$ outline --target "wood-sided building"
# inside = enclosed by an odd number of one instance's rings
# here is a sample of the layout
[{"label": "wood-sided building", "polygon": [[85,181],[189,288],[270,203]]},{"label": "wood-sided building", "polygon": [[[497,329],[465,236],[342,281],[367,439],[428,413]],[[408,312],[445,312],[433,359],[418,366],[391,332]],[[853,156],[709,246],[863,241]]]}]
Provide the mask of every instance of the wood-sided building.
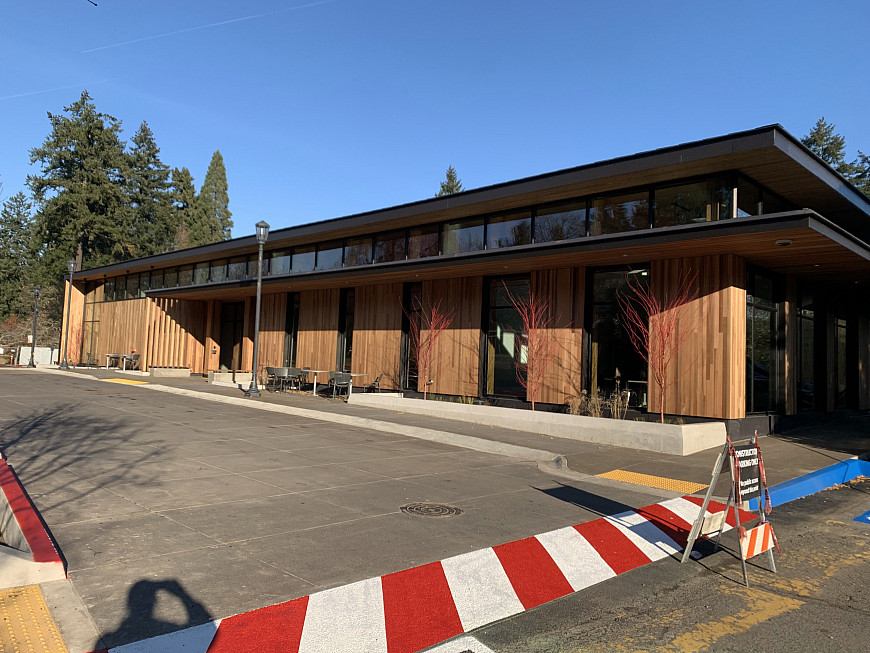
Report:
[{"label": "wood-sided building", "polygon": [[[870,409],[870,201],[779,126],[770,126],[356,215],[281,229],[273,229],[265,247],[259,367],[290,366],[361,371],[363,383],[383,374],[383,388],[416,391],[422,389],[408,335],[415,305],[441,302],[455,317],[439,343],[430,392],[467,397],[525,400],[525,393],[515,376],[514,361],[522,355],[517,315],[506,294],[534,294],[548,302],[559,349],[538,401],[561,405],[584,389],[613,390],[617,368],[640,405],[657,405],[657,388],[647,385],[648,369],[628,343],[617,298],[629,273],[663,293],[689,278],[696,285],[691,335],[672,369],[677,377],[666,401],[666,413],[731,420],[757,414],[790,415],[805,411]],[[257,247],[254,235],[83,271],[74,274],[71,310],[71,338],[82,357],[102,362],[107,353],[139,351],[143,369],[167,366],[188,368],[196,375],[222,369],[249,370],[252,363]]]}]

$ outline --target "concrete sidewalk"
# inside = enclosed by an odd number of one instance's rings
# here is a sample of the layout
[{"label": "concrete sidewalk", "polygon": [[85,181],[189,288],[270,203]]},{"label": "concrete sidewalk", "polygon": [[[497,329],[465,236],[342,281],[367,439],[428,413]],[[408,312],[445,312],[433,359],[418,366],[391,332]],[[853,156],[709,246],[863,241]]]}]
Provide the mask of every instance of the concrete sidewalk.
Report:
[{"label": "concrete sidewalk", "polygon": [[[283,394],[239,401],[240,390],[211,386],[197,379],[160,379],[159,387],[146,377],[96,369],[72,374],[0,369],[0,443],[64,552],[70,577],[64,587],[42,588],[75,615],[75,619],[56,617],[71,651],[86,651],[146,638],[381,575],[645,506],[679,493],[596,478],[596,474],[619,469],[706,484],[718,451],[674,457],[410,415],[392,414],[307,395]],[[805,433],[797,439],[765,438],[763,444],[771,484],[849,457],[851,447],[862,446],[861,429],[840,441]],[[516,447],[510,457],[407,435],[417,429]],[[408,516],[399,507],[416,502],[436,502],[463,510],[459,517],[436,519]],[[523,458],[522,449],[566,457],[570,470],[543,469]],[[137,387],[104,380],[148,381]]]}]

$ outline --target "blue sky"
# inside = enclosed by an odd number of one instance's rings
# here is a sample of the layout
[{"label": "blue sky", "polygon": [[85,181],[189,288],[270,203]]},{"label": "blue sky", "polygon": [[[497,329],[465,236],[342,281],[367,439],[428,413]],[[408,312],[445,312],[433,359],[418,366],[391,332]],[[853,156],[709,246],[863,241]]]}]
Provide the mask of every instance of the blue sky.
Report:
[{"label": "blue sky", "polygon": [[381,208],[433,196],[449,165],[454,165],[467,189],[777,122],[799,137],[823,114],[846,137],[850,158],[870,148],[869,2],[663,2],[352,0],[184,0],[97,0],[97,8],[83,0],[6,1],[0,8],[0,179],[5,197],[21,189],[31,168],[28,153],[50,133],[46,112],[59,113],[87,88],[99,110],[123,120],[126,139],[147,119],[167,165],[190,168],[198,189],[214,149],[221,149],[227,167],[234,236],[249,235],[260,218],[277,228]]}]

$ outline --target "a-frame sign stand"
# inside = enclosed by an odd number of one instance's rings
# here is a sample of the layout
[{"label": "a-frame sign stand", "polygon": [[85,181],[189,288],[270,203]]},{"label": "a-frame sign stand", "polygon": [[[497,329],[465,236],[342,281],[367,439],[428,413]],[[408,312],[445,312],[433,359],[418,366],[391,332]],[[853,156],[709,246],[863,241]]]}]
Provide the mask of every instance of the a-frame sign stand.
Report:
[{"label": "a-frame sign stand", "polygon": [[[718,551],[721,535],[727,522],[726,517],[729,510],[734,509],[735,530],[738,534],[738,551],[740,555],[744,583],[749,586],[746,559],[763,552],[767,552],[770,570],[777,573],[772,549],[778,545],[766,515],[770,510],[769,497],[766,505],[767,489],[757,432],[746,444],[734,445],[728,437],[714,465],[711,481],[699,513],[692,527],[681,561],[685,563],[689,559],[695,543],[701,535],[711,535],[716,532],[715,544]],[[707,516],[707,509],[722,471],[725,459],[729,460],[732,482],[724,511]],[[748,533],[741,526],[740,503],[751,495],[757,498],[759,524]],[[748,471],[750,476],[741,480],[741,469]]]}]

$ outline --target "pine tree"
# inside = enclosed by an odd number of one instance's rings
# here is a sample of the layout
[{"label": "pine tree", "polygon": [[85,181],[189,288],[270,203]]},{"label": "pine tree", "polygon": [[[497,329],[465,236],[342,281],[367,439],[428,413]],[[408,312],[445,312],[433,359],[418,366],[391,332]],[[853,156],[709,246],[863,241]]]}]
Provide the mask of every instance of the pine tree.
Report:
[{"label": "pine tree", "polygon": [[170,192],[169,169],[160,159],[159,150],[154,139],[154,135],[147,122],[143,121],[133,138],[129,156],[129,170],[127,180],[127,192],[131,210],[132,228],[131,241],[137,246],[136,257],[162,253],[173,249],[177,227],[174,223],[175,216]]},{"label": "pine tree", "polygon": [[48,277],[59,283],[66,269],[66,261],[76,257],[80,267],[93,267],[131,258],[136,255],[136,245],[131,239],[130,217],[124,183],[127,173],[127,159],[121,137],[121,121],[111,116],[97,111],[88,92],[83,90],[80,99],[64,109],[65,115],[47,113],[52,129],[42,146],[30,150],[30,163],[40,163],[40,174],[28,176],[27,182],[37,206],[36,225],[38,239],[43,248],[43,264]]},{"label": "pine tree", "polygon": [[33,220],[31,214],[31,205],[24,193],[20,191],[3,202],[0,208],[0,321],[22,310],[20,298],[24,287],[28,282],[28,274],[34,261],[32,244],[33,238]]},{"label": "pine tree", "polygon": [[233,224],[228,206],[229,202],[225,167],[221,153],[217,149],[212,158],[196,201],[193,219],[188,232],[191,246],[211,243],[230,238]]},{"label": "pine tree", "polygon": [[857,158],[852,162],[846,161],[846,143],[844,137],[835,132],[835,125],[827,122],[824,117],[821,117],[809,134],[802,138],[801,142],[858,188],[865,195],[870,197],[870,157],[859,150]]},{"label": "pine tree", "polygon": [[440,197],[461,192],[464,190],[461,181],[458,177],[455,169],[450,165],[446,172],[446,180],[440,183],[440,189],[438,193],[436,193],[435,197]]},{"label": "pine tree", "polygon": [[837,171],[849,178],[854,172],[852,164],[848,163],[845,158],[846,153],[845,138],[835,132],[835,125],[827,122],[824,117],[821,117],[809,134],[802,138],[801,142]]},{"label": "pine tree", "polygon": [[174,167],[171,174],[171,193],[174,216],[173,222],[176,226],[174,249],[182,249],[192,246],[190,239],[190,233],[196,201],[196,194],[192,175],[186,167],[179,169]]}]

